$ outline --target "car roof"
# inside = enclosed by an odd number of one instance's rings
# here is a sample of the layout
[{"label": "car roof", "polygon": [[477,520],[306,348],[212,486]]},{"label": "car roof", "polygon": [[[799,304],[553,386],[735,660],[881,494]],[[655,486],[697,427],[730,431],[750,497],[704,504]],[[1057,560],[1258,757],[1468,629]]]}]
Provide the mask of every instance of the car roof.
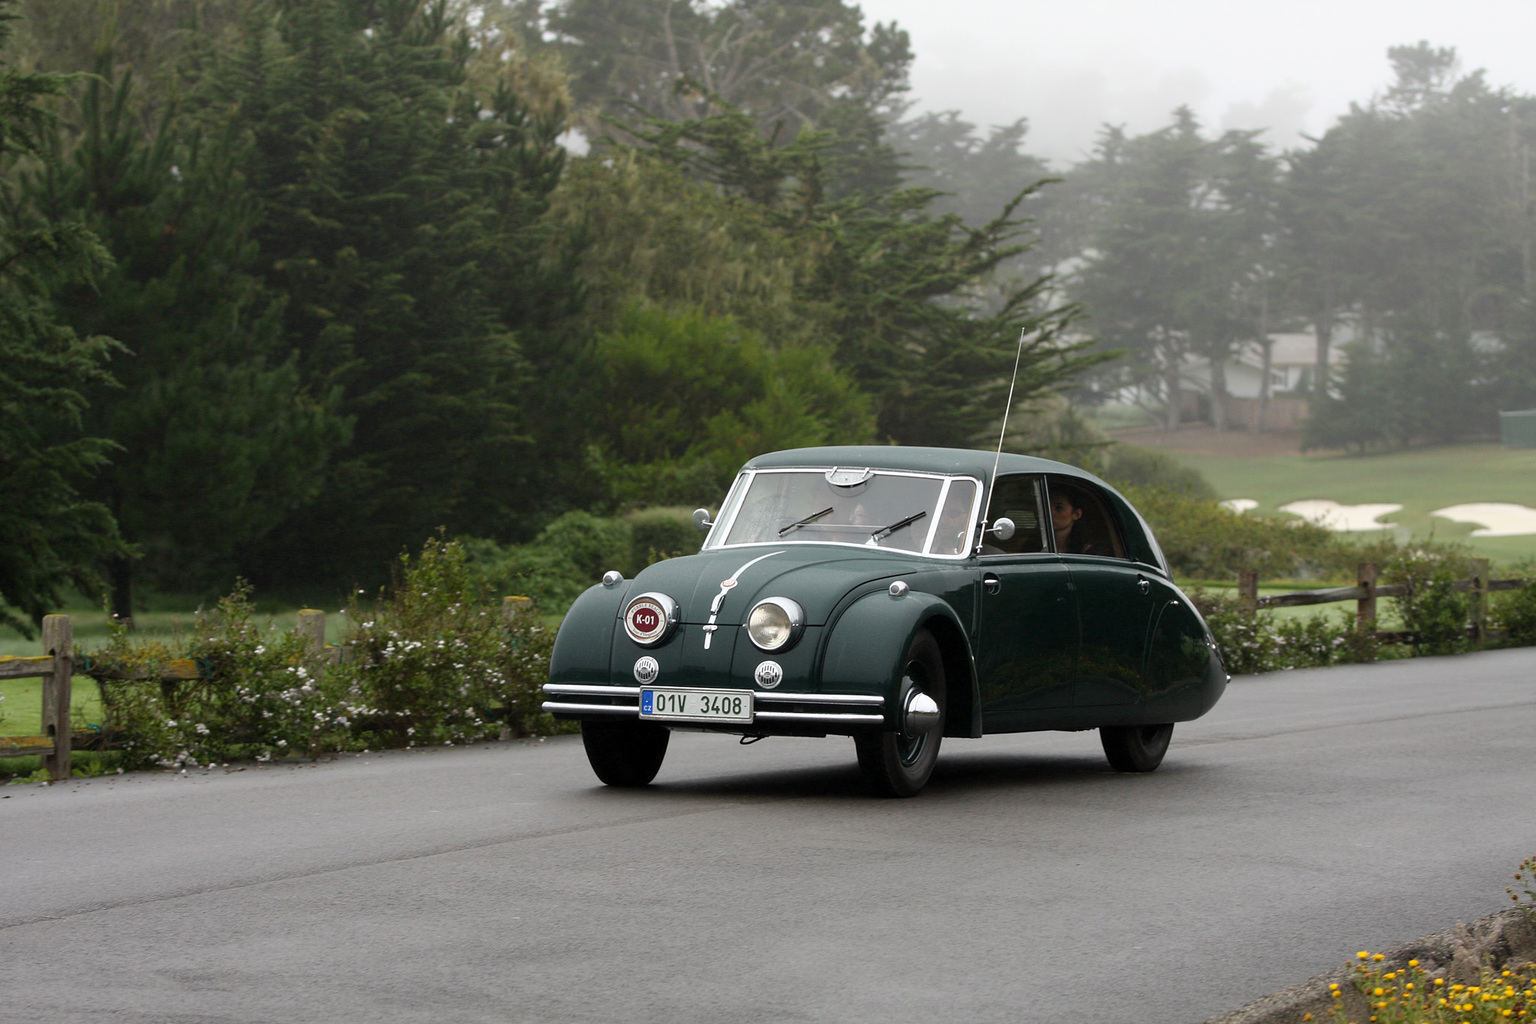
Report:
[{"label": "car roof", "polygon": [[1099,478],[1076,467],[1047,459],[1004,452],[999,456],[996,452],[947,448],[865,445],[800,448],[763,454],[747,461],[745,469],[840,466],[970,475],[986,480],[990,479],[995,460],[999,475],[1018,473],[1052,473],[1072,476],[1104,485]]}]

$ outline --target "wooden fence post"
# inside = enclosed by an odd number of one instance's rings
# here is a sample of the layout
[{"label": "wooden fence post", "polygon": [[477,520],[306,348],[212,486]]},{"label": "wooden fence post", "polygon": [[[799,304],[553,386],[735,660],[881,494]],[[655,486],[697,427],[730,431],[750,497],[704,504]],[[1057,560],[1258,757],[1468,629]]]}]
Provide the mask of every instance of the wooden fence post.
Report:
[{"label": "wooden fence post", "polygon": [[1472,596],[1469,612],[1470,623],[1472,627],[1472,644],[1475,649],[1481,649],[1485,646],[1490,560],[1486,558],[1473,558],[1472,563]]},{"label": "wooden fence post", "polygon": [[1357,601],[1357,627],[1362,634],[1374,630],[1377,613],[1377,595],[1378,565],[1372,562],[1364,562],[1358,564],[1357,571],[1358,586],[1366,592]]},{"label": "wooden fence post", "polygon": [[523,613],[531,607],[531,599],[524,596],[507,596],[503,598],[502,615],[504,625],[510,625]]},{"label": "wooden fence post", "polygon": [[53,743],[53,752],[43,756],[43,766],[55,781],[68,780],[71,770],[71,726],[70,715],[73,667],[72,623],[68,615],[45,615],[42,625],[42,642],[45,653],[53,657],[52,670],[42,676],[43,731]]},{"label": "wooden fence post", "polygon": [[296,631],[306,638],[305,647],[306,656],[319,661],[324,655],[325,643],[325,612],[314,609],[303,609],[298,612]]},{"label": "wooden fence post", "polygon": [[1246,611],[1257,611],[1257,591],[1258,575],[1256,571],[1245,571],[1239,573],[1238,590],[1240,603]]}]

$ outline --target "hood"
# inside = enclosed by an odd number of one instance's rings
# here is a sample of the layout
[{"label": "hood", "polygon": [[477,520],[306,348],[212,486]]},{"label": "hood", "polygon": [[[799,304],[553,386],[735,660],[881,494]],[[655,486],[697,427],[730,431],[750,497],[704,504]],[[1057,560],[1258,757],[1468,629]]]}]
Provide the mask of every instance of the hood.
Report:
[{"label": "hood", "polygon": [[720,622],[743,622],[752,606],[765,597],[786,597],[798,602],[805,611],[807,625],[824,625],[834,607],[850,591],[866,582],[888,580],[932,564],[903,552],[809,544],[761,545],[714,550],[667,560],[648,566],[633,579],[629,595],[661,591],[679,603],[683,624],[707,624],[715,599],[724,591],[717,616]]}]

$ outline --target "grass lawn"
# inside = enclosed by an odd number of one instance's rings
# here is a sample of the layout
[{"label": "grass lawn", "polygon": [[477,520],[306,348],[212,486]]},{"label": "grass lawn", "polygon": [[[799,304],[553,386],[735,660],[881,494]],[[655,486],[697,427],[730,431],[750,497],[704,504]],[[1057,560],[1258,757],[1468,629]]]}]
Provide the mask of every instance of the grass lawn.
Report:
[{"label": "grass lawn", "polygon": [[[0,736],[28,736],[41,734],[42,697],[40,677],[0,681],[0,692],[5,698],[0,704]],[[95,682],[89,676],[74,676],[72,683],[72,724],[77,727],[103,721],[99,693]]]},{"label": "grass lawn", "polygon": [[1412,537],[1461,543],[1503,565],[1536,558],[1536,535],[1484,538],[1469,536],[1476,527],[1429,515],[1430,511],[1452,505],[1476,502],[1505,502],[1536,508],[1536,449],[1504,449],[1494,442],[1444,446],[1364,456],[1314,453],[1258,456],[1202,454],[1169,450],[1167,454],[1201,472],[1223,498],[1250,498],[1260,503],[1256,512],[1284,516],[1277,507],[1301,499],[1328,499],[1344,504],[1400,503],[1404,510],[1379,518],[1396,526],[1392,532],[1402,541]]}]

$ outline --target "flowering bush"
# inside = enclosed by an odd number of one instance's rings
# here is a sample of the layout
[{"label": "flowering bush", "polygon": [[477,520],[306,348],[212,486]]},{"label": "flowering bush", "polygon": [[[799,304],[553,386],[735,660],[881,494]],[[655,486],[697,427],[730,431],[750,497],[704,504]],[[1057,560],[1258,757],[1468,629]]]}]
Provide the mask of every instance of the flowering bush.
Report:
[{"label": "flowering bush", "polygon": [[[1444,977],[1430,977],[1417,960],[1409,960],[1406,969],[1386,969],[1383,955],[1361,951],[1354,967],[1354,985],[1369,1010],[1368,1019],[1375,1024],[1503,1024],[1510,1021],[1527,1021],[1536,1007],[1531,964],[1517,970],[1483,968],[1476,984],[1453,983]],[[1331,984],[1332,1018],[1342,1024],[1355,1024],[1357,1017],[1349,1012],[1345,994],[1338,984]]]},{"label": "flowering bush", "polygon": [[[350,614],[351,634],[341,649],[313,650],[304,634],[255,623],[249,587],[242,583],[209,614],[199,617],[192,637],[172,643],[140,639],[114,626],[107,647],[90,655],[101,689],[108,730],[121,739],[127,766],[191,767],[229,761],[382,746],[473,741],[508,729],[514,734],[565,730],[538,708],[553,638],[530,609],[505,622],[458,543],[438,537],[416,557],[401,556],[395,585],[371,608],[354,601]],[[188,658],[198,667],[197,678],[162,683],[170,662]]]},{"label": "flowering bush", "polygon": [[530,611],[504,621],[460,544],[440,537],[428,543],[417,558],[401,557],[391,594],[370,611],[353,606],[352,659],[333,670],[340,690],[360,708],[352,726],[374,743],[402,745],[473,741],[500,729],[489,717],[492,707],[501,707],[513,731],[524,732],[537,718],[539,687],[546,677],[551,638]]},{"label": "flowering bush", "polygon": [[[136,642],[122,627],[113,626],[108,647],[90,656],[102,670],[98,678],[110,729],[120,734],[130,763],[152,763],[170,767],[196,766],[244,757],[268,758],[286,753],[312,754],[337,744],[337,731],[344,726],[346,712],[328,691],[323,664],[306,653],[304,636],[255,624],[248,585],[242,583],[209,614],[199,615],[193,636],[175,649],[161,641]],[[168,662],[178,657],[190,659],[199,670],[197,679],[161,682]]]}]

